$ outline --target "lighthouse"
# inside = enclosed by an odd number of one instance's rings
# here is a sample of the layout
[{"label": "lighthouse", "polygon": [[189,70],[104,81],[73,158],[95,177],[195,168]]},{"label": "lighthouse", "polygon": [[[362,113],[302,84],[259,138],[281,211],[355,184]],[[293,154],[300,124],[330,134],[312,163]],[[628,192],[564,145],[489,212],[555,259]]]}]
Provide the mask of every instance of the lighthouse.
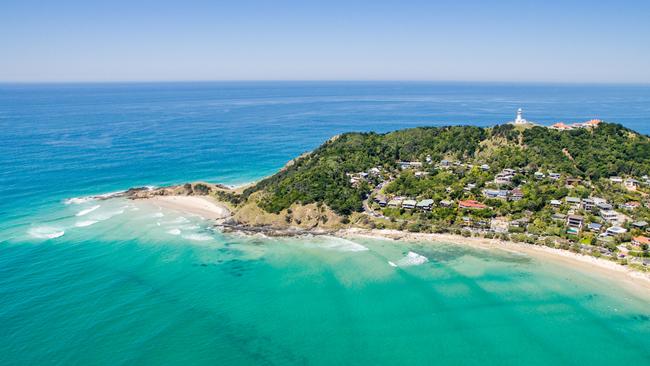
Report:
[{"label": "lighthouse", "polygon": [[515,121],[514,120],[514,124],[524,124],[528,123],[522,116],[523,112],[522,108],[518,108]]}]

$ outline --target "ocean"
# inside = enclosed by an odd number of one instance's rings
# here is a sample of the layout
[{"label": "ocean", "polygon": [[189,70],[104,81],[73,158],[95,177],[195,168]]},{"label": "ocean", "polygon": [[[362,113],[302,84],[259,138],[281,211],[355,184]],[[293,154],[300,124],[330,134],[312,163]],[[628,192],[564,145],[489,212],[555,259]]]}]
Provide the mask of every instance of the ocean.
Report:
[{"label": "ocean", "polygon": [[601,118],[650,135],[650,86],[392,82],[209,82],[202,83],[0,84],[0,365],[222,364],[227,365],[437,364],[442,365],[585,365],[650,364],[650,294],[636,292],[599,271],[590,272],[562,263],[505,251],[479,249],[463,245],[404,242],[366,238],[344,239],[329,237],[273,238],[220,233],[200,218],[161,209],[149,203],[120,200],[93,201],[84,197],[148,185],[158,186],[200,180],[239,186],[272,174],[292,158],[314,148],[333,135],[349,131],[390,131],[407,127],[469,124],[487,127],[514,119],[516,109],[522,107],[526,119],[545,124]]}]

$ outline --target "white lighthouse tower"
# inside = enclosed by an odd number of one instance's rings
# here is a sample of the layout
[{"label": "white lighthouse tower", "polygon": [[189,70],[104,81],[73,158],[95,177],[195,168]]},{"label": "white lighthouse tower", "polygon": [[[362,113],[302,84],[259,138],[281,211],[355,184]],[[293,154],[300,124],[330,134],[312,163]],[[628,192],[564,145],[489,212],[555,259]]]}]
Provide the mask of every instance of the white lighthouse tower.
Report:
[{"label": "white lighthouse tower", "polygon": [[522,117],[523,112],[522,108],[518,108],[516,118],[514,122],[514,124],[524,124],[528,123],[528,121]]}]

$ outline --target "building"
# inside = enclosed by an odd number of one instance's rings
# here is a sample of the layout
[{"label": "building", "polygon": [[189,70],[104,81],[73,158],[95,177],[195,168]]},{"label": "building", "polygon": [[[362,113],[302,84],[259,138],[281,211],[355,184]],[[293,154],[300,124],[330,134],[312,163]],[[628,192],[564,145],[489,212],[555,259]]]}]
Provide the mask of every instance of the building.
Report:
[{"label": "building", "polygon": [[643,236],[632,237],[632,245],[636,247],[641,247],[645,245],[645,246],[647,249],[650,245],[650,238]]},{"label": "building", "polygon": [[642,205],[638,202],[630,201],[632,202],[628,202],[622,205],[621,206],[622,209],[629,210],[634,210],[640,207]]},{"label": "building", "polygon": [[449,200],[442,200],[439,202],[441,207],[451,207],[453,204],[453,202]]},{"label": "building", "polygon": [[414,209],[416,206],[417,202],[414,200],[408,199],[410,200],[404,200],[402,203],[402,208],[409,209]]},{"label": "building", "polygon": [[582,216],[574,215],[568,215],[567,218],[567,223],[566,223],[569,228],[573,228],[577,230],[578,231],[582,230],[583,225],[584,223],[584,219]]},{"label": "building", "polygon": [[611,210],[601,210],[600,215],[604,220],[610,223],[617,222],[619,218],[619,214],[615,211]]},{"label": "building", "polygon": [[426,200],[422,200],[417,203],[416,207],[421,210],[431,210],[434,202],[432,199],[424,199]]},{"label": "building", "polygon": [[611,236],[615,236],[620,235],[627,233],[627,229],[617,226],[612,226],[606,230],[606,234]]},{"label": "building", "polygon": [[574,128],[562,122],[558,122],[549,127],[551,129],[560,130],[562,131],[571,130]]},{"label": "building", "polygon": [[459,208],[464,209],[484,209],[488,208],[488,206],[484,204],[474,200],[461,200],[463,201],[459,201]]},{"label": "building", "polygon": [[522,125],[530,123],[525,119],[523,117],[523,112],[522,108],[518,108],[517,112],[516,113],[516,117],[514,121],[513,120],[513,124],[518,125]]},{"label": "building", "polygon": [[547,176],[542,172],[539,171],[534,173],[534,177],[539,180],[541,180],[545,178]]},{"label": "building", "polygon": [[490,166],[488,164],[484,164],[480,166],[481,170],[485,171],[489,171],[490,170]]},{"label": "building", "polygon": [[636,221],[638,222],[633,222],[631,225],[635,228],[639,229],[643,229],[647,227],[648,226],[648,222],[644,221]]},{"label": "building", "polygon": [[588,226],[589,230],[593,232],[600,232],[602,229],[602,225],[598,223],[590,223]]},{"label": "building", "polygon": [[388,207],[392,207],[394,208],[401,207],[402,202],[401,200],[393,199],[394,200],[390,200],[387,204]]},{"label": "building", "polygon": [[580,184],[581,183],[581,179],[577,178],[567,178],[566,181],[566,186],[576,186]]},{"label": "building", "polygon": [[423,164],[421,163],[423,162],[411,161],[402,161],[398,162],[398,164],[402,170],[403,169],[420,168],[421,168]]},{"label": "building", "polygon": [[570,205],[575,208],[579,208],[581,203],[581,199],[577,197],[566,197],[565,200],[568,205]]},{"label": "building", "polygon": [[508,191],[504,190],[484,189],[483,193],[486,198],[493,199],[507,199],[508,197]]},{"label": "building", "polygon": [[582,202],[582,208],[587,211],[591,211],[595,209],[596,206],[594,201],[595,200],[587,198],[589,199],[583,199]]},{"label": "building", "polygon": [[618,184],[623,183],[623,179],[621,177],[617,176],[613,176],[609,178],[609,179],[611,183]]},{"label": "building", "polygon": [[640,183],[638,180],[629,178],[631,179],[626,179],[624,182],[624,186],[629,190],[636,190],[638,187]]},{"label": "building", "polygon": [[562,201],[558,200],[554,200],[556,199],[552,200],[551,199],[550,204],[551,206],[557,208],[561,206],[562,205]]},{"label": "building", "polygon": [[517,187],[510,192],[510,200],[513,201],[518,201],[522,199],[523,199],[524,195],[523,191]]},{"label": "building", "polygon": [[553,180],[559,180],[561,178],[561,174],[559,173],[554,173],[550,172],[548,175],[549,178]]}]

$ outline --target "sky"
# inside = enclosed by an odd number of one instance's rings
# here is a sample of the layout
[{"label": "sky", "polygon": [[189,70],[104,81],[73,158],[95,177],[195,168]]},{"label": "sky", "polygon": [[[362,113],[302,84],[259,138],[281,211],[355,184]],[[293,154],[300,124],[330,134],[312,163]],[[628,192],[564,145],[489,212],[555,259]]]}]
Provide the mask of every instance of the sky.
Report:
[{"label": "sky", "polygon": [[257,80],[385,80],[615,83],[650,83],[650,1],[644,0],[529,0],[465,0],[393,1],[337,0],[319,1],[247,0],[223,1],[113,0],[109,1],[75,0],[40,1],[28,0],[1,0],[0,5],[0,82]]}]

